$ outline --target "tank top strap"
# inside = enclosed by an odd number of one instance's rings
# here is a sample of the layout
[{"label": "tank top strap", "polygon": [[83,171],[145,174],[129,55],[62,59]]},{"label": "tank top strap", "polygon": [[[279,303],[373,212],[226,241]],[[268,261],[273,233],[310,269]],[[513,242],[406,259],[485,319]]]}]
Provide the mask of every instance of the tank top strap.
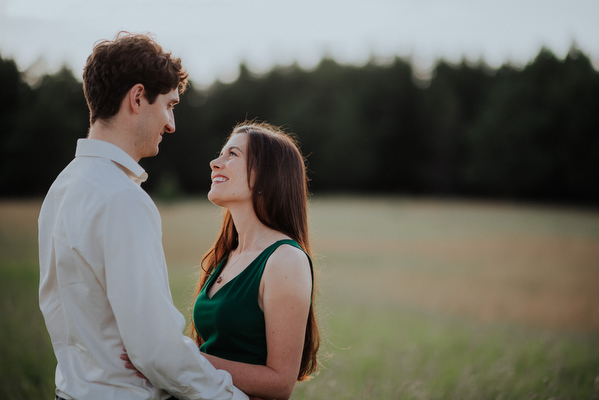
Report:
[{"label": "tank top strap", "polygon": [[260,260],[259,264],[261,265],[261,273],[262,273],[268,259],[273,252],[282,245],[287,244],[302,250],[308,259],[310,267],[310,270],[312,278],[312,286],[314,286],[314,275],[313,266],[311,258],[308,254],[295,240],[289,239],[283,239],[274,243],[265,249],[258,257]]},{"label": "tank top strap", "polygon": [[264,256],[266,259],[269,258],[272,253],[278,248],[282,245],[287,244],[291,245],[305,252],[299,244],[295,241],[291,239],[284,239],[277,241],[265,249],[260,256]]}]

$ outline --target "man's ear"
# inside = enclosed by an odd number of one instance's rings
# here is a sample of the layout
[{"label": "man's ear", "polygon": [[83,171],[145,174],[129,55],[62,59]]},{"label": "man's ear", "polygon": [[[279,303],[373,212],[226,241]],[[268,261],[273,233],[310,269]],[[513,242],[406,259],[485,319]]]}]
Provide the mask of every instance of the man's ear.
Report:
[{"label": "man's ear", "polygon": [[128,105],[132,112],[136,114],[139,113],[142,104],[142,100],[145,94],[145,89],[142,83],[138,83],[132,87],[129,91],[127,95]]}]

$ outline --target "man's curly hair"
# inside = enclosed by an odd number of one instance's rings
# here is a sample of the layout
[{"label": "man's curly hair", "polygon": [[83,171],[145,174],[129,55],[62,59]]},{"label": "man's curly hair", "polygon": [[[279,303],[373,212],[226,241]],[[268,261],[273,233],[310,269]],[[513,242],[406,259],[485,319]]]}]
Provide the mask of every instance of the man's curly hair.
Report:
[{"label": "man's curly hair", "polygon": [[144,86],[146,99],[152,104],[159,94],[165,94],[176,88],[180,88],[180,94],[186,89],[188,81],[188,74],[182,67],[180,59],[173,57],[162,49],[149,34],[132,34],[128,32],[119,32],[114,40],[106,40],[98,42],[94,47],[92,54],[88,57],[83,74],[83,86],[84,92],[90,112],[90,121],[92,125],[97,119],[108,120],[117,114],[125,94],[135,85],[139,83]]}]

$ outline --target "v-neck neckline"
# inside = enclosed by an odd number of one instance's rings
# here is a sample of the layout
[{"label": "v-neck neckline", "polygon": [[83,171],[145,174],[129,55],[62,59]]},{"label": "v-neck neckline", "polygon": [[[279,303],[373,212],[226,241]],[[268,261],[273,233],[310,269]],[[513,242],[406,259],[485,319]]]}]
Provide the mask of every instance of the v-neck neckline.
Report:
[{"label": "v-neck neckline", "polygon": [[229,258],[230,252],[226,258],[221,261],[220,266],[212,275],[209,279],[205,292],[206,298],[211,301],[215,296],[244,273],[266,252],[274,246],[281,242],[289,242],[290,245],[293,241],[292,239],[282,239],[273,243],[267,247],[261,252],[241,271],[230,280],[224,284],[219,288],[210,296],[209,292],[213,285],[214,286],[216,279],[224,268]]}]

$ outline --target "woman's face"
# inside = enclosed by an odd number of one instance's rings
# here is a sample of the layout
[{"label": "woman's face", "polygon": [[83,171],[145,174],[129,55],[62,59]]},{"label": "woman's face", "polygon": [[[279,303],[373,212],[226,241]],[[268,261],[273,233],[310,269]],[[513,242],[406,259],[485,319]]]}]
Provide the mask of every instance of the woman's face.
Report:
[{"label": "woman's face", "polygon": [[208,196],[209,200],[215,204],[220,206],[225,207],[238,202],[251,201],[251,197],[252,191],[248,184],[247,165],[248,134],[240,133],[232,136],[223,148],[218,158],[215,159],[210,162],[212,183]]}]

